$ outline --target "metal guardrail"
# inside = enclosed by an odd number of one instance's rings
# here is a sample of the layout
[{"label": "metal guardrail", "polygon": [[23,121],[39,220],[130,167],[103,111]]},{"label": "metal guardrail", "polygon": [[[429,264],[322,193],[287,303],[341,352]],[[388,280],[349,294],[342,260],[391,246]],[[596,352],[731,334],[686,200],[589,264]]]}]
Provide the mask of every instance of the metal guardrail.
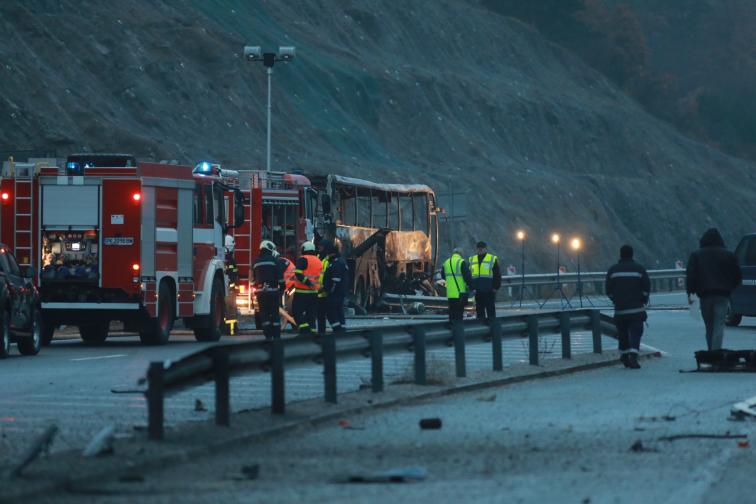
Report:
[{"label": "metal guardrail", "polygon": [[414,380],[416,384],[426,385],[426,364],[427,348],[454,345],[456,377],[466,377],[465,345],[468,341],[490,341],[492,346],[492,370],[503,371],[502,337],[516,338],[527,335],[529,342],[529,364],[539,365],[539,333],[544,330],[561,332],[562,358],[571,359],[571,329],[592,330],[593,353],[602,353],[601,334],[616,336],[612,319],[594,310],[536,311],[498,317],[490,322],[472,319],[453,324],[443,321],[363,329],[344,333],[338,336],[328,332],[322,339],[310,337],[215,345],[175,361],[151,362],[147,372],[148,435],[150,439],[158,440],[164,437],[164,403],[166,395],[209,382],[215,381],[215,424],[226,426],[230,424],[230,394],[229,383],[231,376],[269,370],[271,374],[271,408],[273,414],[284,414],[285,408],[284,367],[322,361],[324,372],[324,397],[326,402],[337,403],[336,373],[337,357],[364,356],[371,358],[371,388],[374,393],[384,390],[383,354],[410,351],[414,353]]}]

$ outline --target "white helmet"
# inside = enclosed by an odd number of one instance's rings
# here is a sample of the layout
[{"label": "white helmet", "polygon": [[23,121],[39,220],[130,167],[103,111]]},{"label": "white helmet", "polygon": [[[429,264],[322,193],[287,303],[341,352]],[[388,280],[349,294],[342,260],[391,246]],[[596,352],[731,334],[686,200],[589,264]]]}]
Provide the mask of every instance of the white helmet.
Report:
[{"label": "white helmet", "polygon": [[313,242],[311,241],[307,241],[302,244],[302,252],[315,252],[316,248]]},{"label": "white helmet", "polygon": [[233,252],[235,247],[235,238],[231,235],[226,235],[225,238],[224,243],[225,247],[228,252]]},{"label": "white helmet", "polygon": [[276,246],[272,241],[268,240],[262,240],[259,246],[260,250],[268,250],[272,252],[276,252]]}]

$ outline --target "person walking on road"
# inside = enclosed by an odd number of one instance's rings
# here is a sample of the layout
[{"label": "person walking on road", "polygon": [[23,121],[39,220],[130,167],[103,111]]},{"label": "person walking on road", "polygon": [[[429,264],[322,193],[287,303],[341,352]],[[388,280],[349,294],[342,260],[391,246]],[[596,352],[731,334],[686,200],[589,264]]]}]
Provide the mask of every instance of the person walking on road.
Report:
[{"label": "person walking on road", "polygon": [[474,255],[469,258],[469,264],[472,280],[471,286],[475,293],[476,313],[477,319],[491,319],[495,318],[495,309],[496,295],[501,283],[501,273],[497,256],[492,254],[487,251],[487,245],[484,241],[479,241],[476,246],[478,255]]},{"label": "person walking on road", "polygon": [[267,340],[280,338],[280,321],[279,310],[281,298],[281,290],[283,282],[283,272],[281,264],[275,256],[275,245],[267,240],[263,240],[260,245],[260,252],[253,265],[253,279],[263,333]]},{"label": "person walking on road", "polygon": [[312,330],[316,320],[317,294],[320,289],[320,277],[322,270],[322,261],[317,257],[314,242],[309,241],[302,244],[302,255],[295,261],[295,279],[294,283],[295,291],[292,307],[300,335],[307,335],[314,334]]},{"label": "person walking on road", "polygon": [[456,247],[453,251],[452,256],[444,261],[441,271],[441,275],[446,284],[446,292],[449,306],[448,313],[450,323],[463,320],[464,310],[468,300],[470,286],[473,284],[473,281],[468,263],[463,259],[461,248]]},{"label": "person walking on road", "polygon": [[706,330],[706,339],[708,350],[722,349],[724,326],[728,308],[730,293],[742,282],[742,274],[735,255],[730,251],[726,249],[723,239],[716,228],[711,228],[704,233],[699,242],[700,248],[691,254],[688,263],[686,272],[688,303],[693,304],[692,294],[696,294],[700,300],[700,307]]},{"label": "person walking on road", "polygon": [[638,355],[645,322],[647,318],[645,306],[649,303],[650,280],[645,268],[633,260],[634,251],[630,245],[623,245],[620,250],[620,260],[607,271],[605,283],[605,292],[614,305],[614,320],[618,333],[620,360],[627,367],[634,369],[639,369]]}]

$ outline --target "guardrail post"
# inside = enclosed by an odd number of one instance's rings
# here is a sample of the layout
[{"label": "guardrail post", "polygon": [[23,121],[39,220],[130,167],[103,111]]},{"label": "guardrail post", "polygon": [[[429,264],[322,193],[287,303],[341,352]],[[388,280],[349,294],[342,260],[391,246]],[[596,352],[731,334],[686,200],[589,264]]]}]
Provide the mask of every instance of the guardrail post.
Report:
[{"label": "guardrail post", "polygon": [[466,377],[465,347],[464,328],[462,321],[454,320],[451,325],[454,344],[455,356],[455,361],[456,377]]},{"label": "guardrail post", "polygon": [[571,327],[570,312],[562,311],[560,315],[561,342],[562,350],[562,359],[571,359]]},{"label": "guardrail post", "polygon": [[336,349],[335,334],[326,332],[323,338],[323,351],[324,373],[325,397],[325,401],[331,403],[337,403],[336,359]]},{"label": "guardrail post", "polygon": [[593,341],[593,353],[602,353],[602,334],[601,329],[600,310],[591,310],[590,317],[591,315],[591,322]]},{"label": "guardrail post", "polygon": [[226,426],[230,426],[230,392],[229,383],[230,375],[228,350],[218,348],[213,351],[212,357],[213,361],[213,370],[215,385],[215,419],[216,425]]},{"label": "guardrail post", "polygon": [[148,382],[147,398],[148,404],[148,437],[152,440],[162,440],[164,435],[164,367],[162,362],[151,362],[147,372]]},{"label": "guardrail post", "polygon": [[384,388],[383,365],[383,334],[379,331],[373,331],[370,335],[371,361],[371,384],[372,392],[382,392]]},{"label": "guardrail post", "polygon": [[538,326],[538,318],[534,316],[527,317],[527,324],[529,339],[529,363],[532,365],[539,365],[539,343],[538,339],[539,335]]},{"label": "guardrail post", "polygon": [[425,330],[421,327],[413,327],[414,355],[414,365],[415,383],[419,385],[426,385],[426,339]]},{"label": "guardrail post", "polygon": [[502,331],[500,322],[496,317],[489,319],[492,348],[493,362],[493,371],[503,371],[502,350]]},{"label": "guardrail post", "polygon": [[271,408],[273,414],[284,414],[285,410],[284,366],[284,346],[283,341],[279,338],[275,338],[270,341],[269,353],[270,351],[271,373]]}]

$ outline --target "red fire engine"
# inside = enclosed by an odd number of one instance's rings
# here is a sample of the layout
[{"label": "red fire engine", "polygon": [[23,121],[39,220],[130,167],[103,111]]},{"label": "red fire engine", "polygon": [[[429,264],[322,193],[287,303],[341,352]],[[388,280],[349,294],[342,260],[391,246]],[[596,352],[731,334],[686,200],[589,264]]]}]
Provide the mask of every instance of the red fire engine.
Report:
[{"label": "red fire engine", "polygon": [[[40,290],[43,321],[43,342],[50,342],[55,327],[62,324],[77,325],[83,340],[94,344],[107,339],[110,320],[122,320],[127,331],[138,331],[143,344],[162,344],[167,342],[175,320],[180,317],[201,342],[219,339],[224,321],[224,300],[228,287],[224,257],[224,236],[231,228],[242,224],[241,192],[233,185],[238,178],[214,165],[202,163],[195,168],[173,164],[138,162],[130,155],[81,154],[69,156],[64,169],[42,163],[5,163],[0,184],[0,240],[13,247],[21,264],[40,265],[35,278]],[[230,225],[227,219],[229,214],[235,217]]]},{"label": "red fire engine", "polygon": [[299,250],[303,242],[312,239],[314,230],[312,219],[317,195],[310,186],[310,180],[303,175],[290,173],[258,171],[240,171],[240,188],[244,196],[244,223],[233,231],[235,240],[234,257],[238,265],[239,279],[237,298],[237,305],[241,313],[249,313],[253,311],[254,299],[250,286],[251,265],[258,255],[260,242],[265,239],[275,243],[280,254],[293,262],[299,254]]}]

